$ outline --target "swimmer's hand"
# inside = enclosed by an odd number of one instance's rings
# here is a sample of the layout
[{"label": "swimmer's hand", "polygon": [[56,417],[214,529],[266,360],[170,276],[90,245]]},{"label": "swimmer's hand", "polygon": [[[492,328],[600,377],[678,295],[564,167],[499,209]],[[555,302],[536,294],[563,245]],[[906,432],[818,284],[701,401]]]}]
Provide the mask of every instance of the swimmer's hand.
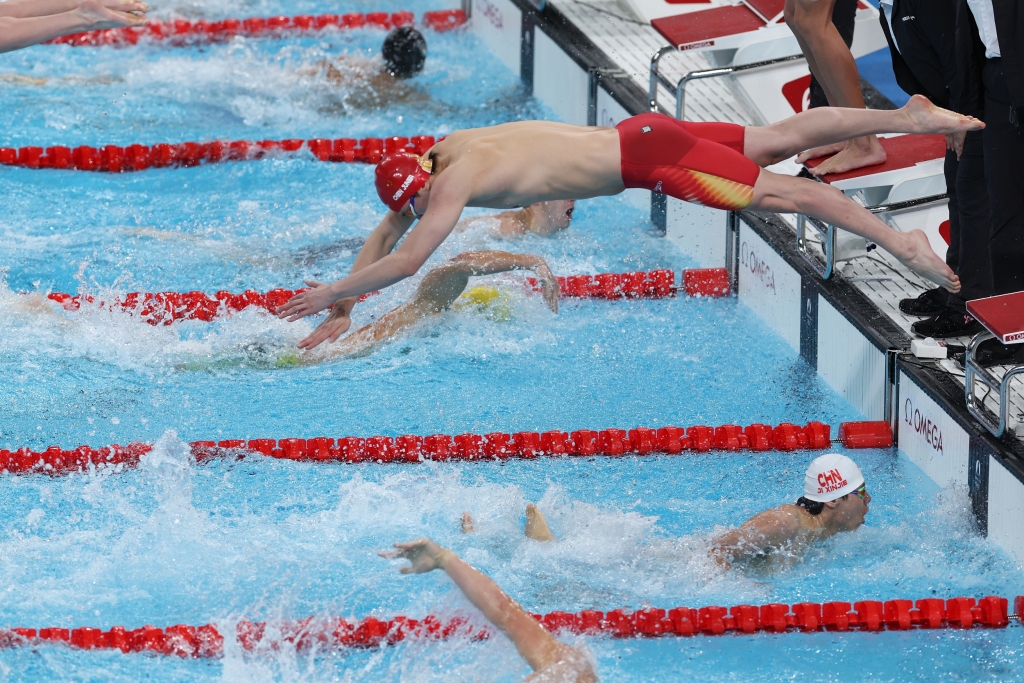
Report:
[{"label": "swimmer's hand", "polygon": [[554,313],[558,314],[558,307],[559,287],[557,279],[543,259],[538,259],[539,263],[534,266],[534,271],[538,277],[538,283],[541,287],[545,301],[549,307]]},{"label": "swimmer's hand", "polygon": [[334,342],[351,327],[350,312],[355,299],[338,301],[329,285],[315,281],[304,281],[311,289],[296,295],[274,312],[278,318],[286,318],[290,322],[316,313],[334,305],[332,310],[321,324],[308,336],[299,342],[298,348],[311,349],[325,341]]},{"label": "swimmer's hand", "polygon": [[82,20],[95,30],[147,25],[148,20],[145,14],[149,7],[148,3],[132,0],[83,0],[77,10]]},{"label": "swimmer's hand", "polygon": [[398,550],[379,553],[381,557],[389,559],[408,559],[412,565],[400,568],[401,574],[417,574],[426,573],[438,568],[443,569],[448,558],[452,555],[451,551],[444,548],[427,538],[421,538],[414,541],[403,543],[395,543],[394,547]]}]

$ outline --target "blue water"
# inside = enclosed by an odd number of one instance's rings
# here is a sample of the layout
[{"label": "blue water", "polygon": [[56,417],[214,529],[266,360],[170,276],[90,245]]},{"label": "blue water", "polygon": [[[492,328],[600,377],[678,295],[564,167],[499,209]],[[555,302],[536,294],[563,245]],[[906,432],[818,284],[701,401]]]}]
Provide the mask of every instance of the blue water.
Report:
[{"label": "blue water", "polygon": [[[73,291],[112,297],[127,291],[297,287],[307,278],[331,279],[348,271],[360,243],[381,218],[368,166],[321,163],[301,158],[113,175],[0,169],[3,286],[0,292],[0,447],[159,442],[137,471],[58,477],[4,477],[0,482],[0,568],[5,578],[0,625],[129,627],[216,622],[228,631],[236,620],[469,612],[443,575],[405,577],[375,553],[396,541],[429,535],[481,568],[532,611],[997,594],[1019,593],[1022,570],[975,531],[964,490],[940,490],[912,464],[891,450],[854,452],[873,497],[867,525],[772,571],[723,573],[705,558],[710,537],[762,509],[797,498],[811,453],[727,454],[402,466],[289,463],[257,457],[195,465],[183,441],[198,439],[446,433],[822,420],[833,424],[861,417],[752,312],[735,300],[563,301],[556,317],[512,275],[488,279],[513,297],[513,320],[499,322],[458,310],[425,323],[368,357],[295,370],[272,367],[316,322],[285,323],[250,310],[219,322],[150,327],[123,313],[91,308],[69,314],[18,292]],[[107,74],[110,84],[58,80],[39,87],[0,81],[0,147],[39,141],[69,144],[428,133],[522,118],[552,117],[469,32],[432,36],[421,102],[366,109],[331,107],[357,93],[293,75],[334,50],[376,51],[384,33],[365,31],[318,40],[246,41],[210,48],[99,50],[41,47],[2,57],[2,70],[61,80]],[[587,638],[604,680],[851,678],[1008,680],[1019,677],[1021,629],[999,631],[730,636],[645,642]],[[357,653],[238,652],[207,662],[48,647],[0,651],[0,673],[13,680],[521,680],[528,671],[506,639],[421,643]],[[495,240],[478,229],[452,238],[427,266],[471,248],[540,253],[558,274],[687,267],[693,263],[653,232],[644,209],[621,197],[580,202],[571,228],[552,239]],[[207,18],[329,10],[313,4],[283,6],[269,2],[245,6],[173,4],[160,12]],[[542,545],[521,536],[525,503],[538,502],[560,542]],[[354,324],[365,324],[410,296],[415,279],[357,307]],[[460,534],[458,519],[464,509],[474,513],[477,533]]]}]

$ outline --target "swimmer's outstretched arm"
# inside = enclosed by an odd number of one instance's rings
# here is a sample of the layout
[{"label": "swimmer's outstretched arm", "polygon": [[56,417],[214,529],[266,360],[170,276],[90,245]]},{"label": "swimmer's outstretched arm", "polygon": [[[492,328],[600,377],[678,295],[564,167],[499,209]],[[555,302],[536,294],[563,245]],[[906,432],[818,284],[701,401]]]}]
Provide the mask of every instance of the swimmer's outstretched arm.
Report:
[{"label": "swimmer's outstretched arm", "polygon": [[0,3],[0,53],[16,50],[49,40],[60,36],[93,30],[145,25],[147,21],[145,13],[148,9],[148,4],[134,0],[10,0]]},{"label": "swimmer's outstretched arm", "polygon": [[448,574],[474,606],[481,610],[486,618],[512,640],[520,654],[535,671],[528,681],[558,681],[562,683],[590,683],[598,679],[589,660],[577,649],[557,640],[519,605],[500,589],[494,582],[450,551],[425,538],[410,542],[393,544],[397,550],[389,553],[381,553],[383,557],[408,559],[412,564],[401,569],[402,574],[415,574],[424,573],[440,568]]},{"label": "swimmer's outstretched arm", "polygon": [[[324,310],[338,301],[390,286],[416,273],[429,257],[451,233],[458,221],[471,195],[470,185],[450,166],[444,174],[431,181],[430,200],[423,217],[398,249],[342,279],[328,285],[322,285],[293,297],[277,310],[277,315],[291,322]],[[299,348],[311,349],[329,338],[338,338],[337,321],[330,319],[325,321],[310,335],[298,343]],[[384,221],[396,224],[401,217],[390,211]]]}]

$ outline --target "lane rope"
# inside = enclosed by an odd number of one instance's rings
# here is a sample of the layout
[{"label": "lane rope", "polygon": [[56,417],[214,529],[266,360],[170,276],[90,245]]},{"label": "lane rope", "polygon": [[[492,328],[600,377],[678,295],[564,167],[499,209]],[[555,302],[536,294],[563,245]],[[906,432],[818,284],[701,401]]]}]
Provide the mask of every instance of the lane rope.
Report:
[{"label": "lane rope", "polygon": [[138,144],[123,146],[114,145],[69,147],[65,146],[28,146],[17,148],[0,148],[0,165],[37,169],[50,169],[116,173],[143,171],[150,168],[193,167],[205,164],[289,157],[308,154],[323,162],[378,164],[383,155],[403,151],[423,155],[438,141],[434,136],[421,135],[412,137],[394,136],[384,138],[294,139],[253,141],[249,140],[167,143],[158,143],[150,146]]},{"label": "lane rope", "polygon": [[[84,303],[106,310],[120,310],[131,314],[152,325],[169,325],[176,321],[191,320],[210,322],[250,308],[273,312],[295,295],[309,290],[272,289],[264,293],[250,290],[236,294],[222,289],[211,296],[199,291],[185,292],[130,293],[109,303],[90,294],[75,295],[61,292],[50,292],[46,298],[60,304],[66,311],[79,311]],[[692,297],[724,297],[731,293],[729,272],[723,268],[683,270],[682,287],[676,287],[675,272],[669,269],[623,273],[606,273],[595,275],[576,275],[557,277],[560,298],[626,299],[657,299],[675,296],[678,290]],[[525,282],[535,290],[539,287],[536,278],[528,277]],[[371,292],[360,297],[360,302],[380,292]]]},{"label": "lane rope", "polygon": [[[706,426],[619,429],[502,433],[448,435],[444,434],[358,437],[266,438],[190,442],[191,453],[198,464],[217,458],[242,458],[252,454],[290,461],[397,464],[455,461],[498,461],[544,457],[615,457],[708,452],[712,450],[765,452],[770,451],[824,450],[832,446],[831,426],[814,420],[803,427],[787,422],[773,427],[767,424]],[[124,470],[136,467],[143,456],[152,450],[153,445],[135,442],[127,446],[113,445],[98,449],[83,445],[70,450],[53,445],[38,453],[26,447],[15,450],[0,449],[0,471],[11,474],[63,474],[111,468]],[[841,422],[837,442],[849,449],[888,448],[894,443],[889,423],[882,421]]]},{"label": "lane rope", "polygon": [[[967,597],[841,602],[721,606],[662,609],[562,612],[531,615],[552,632],[608,636],[616,638],[648,638],[679,636],[801,632],[890,631],[949,628],[1005,628],[1024,611],[1024,596],[1014,597],[1015,614],[1008,614],[1008,598],[988,596],[978,599]],[[299,650],[384,647],[410,639],[444,640],[459,637],[480,640],[490,637],[491,627],[476,627],[461,618],[441,618],[430,615],[418,620],[400,615],[386,621],[371,616],[352,622],[342,619],[312,619],[276,622],[241,621],[235,626],[237,643],[248,652],[260,649],[278,650],[285,642]],[[190,626],[181,624],[162,628],[149,625],[130,630],[117,625],[106,631],[96,628],[14,628],[0,631],[0,648],[61,644],[82,650],[118,649],[125,653],[148,653],[191,658],[209,658],[223,655],[224,637],[215,625]]]},{"label": "lane rope", "polygon": [[[92,31],[64,36],[50,40],[46,44],[65,44],[75,47],[96,46],[126,47],[149,41],[166,43],[175,46],[182,46],[229,41],[235,37],[283,38],[288,36],[314,34],[322,31],[367,28],[387,30],[415,24],[415,15],[407,10],[393,13],[381,12],[336,14],[260,17],[241,19],[231,18],[215,21],[178,19],[169,21],[151,21],[145,26]],[[462,9],[427,11],[421,17],[421,26],[440,32],[452,30],[466,24],[467,17]]]}]

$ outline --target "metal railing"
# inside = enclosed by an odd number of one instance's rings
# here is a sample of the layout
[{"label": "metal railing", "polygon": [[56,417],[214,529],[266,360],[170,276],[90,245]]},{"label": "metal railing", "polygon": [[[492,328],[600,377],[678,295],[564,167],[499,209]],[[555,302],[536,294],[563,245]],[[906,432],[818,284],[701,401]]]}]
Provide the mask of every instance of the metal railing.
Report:
[{"label": "metal railing", "polygon": [[[1008,423],[1008,412],[1009,408],[1008,393],[1009,384],[1013,377],[1024,373],[1024,365],[1011,368],[999,379],[975,360],[975,353],[982,342],[996,338],[991,332],[985,331],[975,336],[967,347],[964,364],[965,376],[965,399],[968,411],[996,437],[1001,437],[1005,431]],[[975,393],[975,387],[979,381],[990,389],[998,392],[997,413],[994,419],[984,405],[984,399],[979,399]]]},{"label": "metal railing", "polygon": [[657,90],[659,82],[670,90],[674,90],[676,101],[675,119],[683,120],[685,108],[685,87],[690,81],[707,79],[798,60],[804,59],[802,54],[793,55],[740,65],[723,67],[705,70],[689,72],[676,83],[672,83],[659,69],[660,60],[666,53],[678,51],[672,46],[667,46],[662,48],[652,56],[650,66],[649,95],[649,107],[652,112],[658,112],[657,99]]},{"label": "metal railing", "polygon": [[[827,280],[834,274],[835,261],[836,235],[837,227],[815,218],[798,213],[797,220],[796,237],[798,250],[805,260],[822,279]],[[946,201],[948,198],[946,194],[939,194],[888,204],[883,204],[865,208],[873,214],[893,213]],[[816,231],[819,237],[824,257],[824,265],[819,265],[819,259],[811,252],[806,235],[806,228],[808,224]]]}]

